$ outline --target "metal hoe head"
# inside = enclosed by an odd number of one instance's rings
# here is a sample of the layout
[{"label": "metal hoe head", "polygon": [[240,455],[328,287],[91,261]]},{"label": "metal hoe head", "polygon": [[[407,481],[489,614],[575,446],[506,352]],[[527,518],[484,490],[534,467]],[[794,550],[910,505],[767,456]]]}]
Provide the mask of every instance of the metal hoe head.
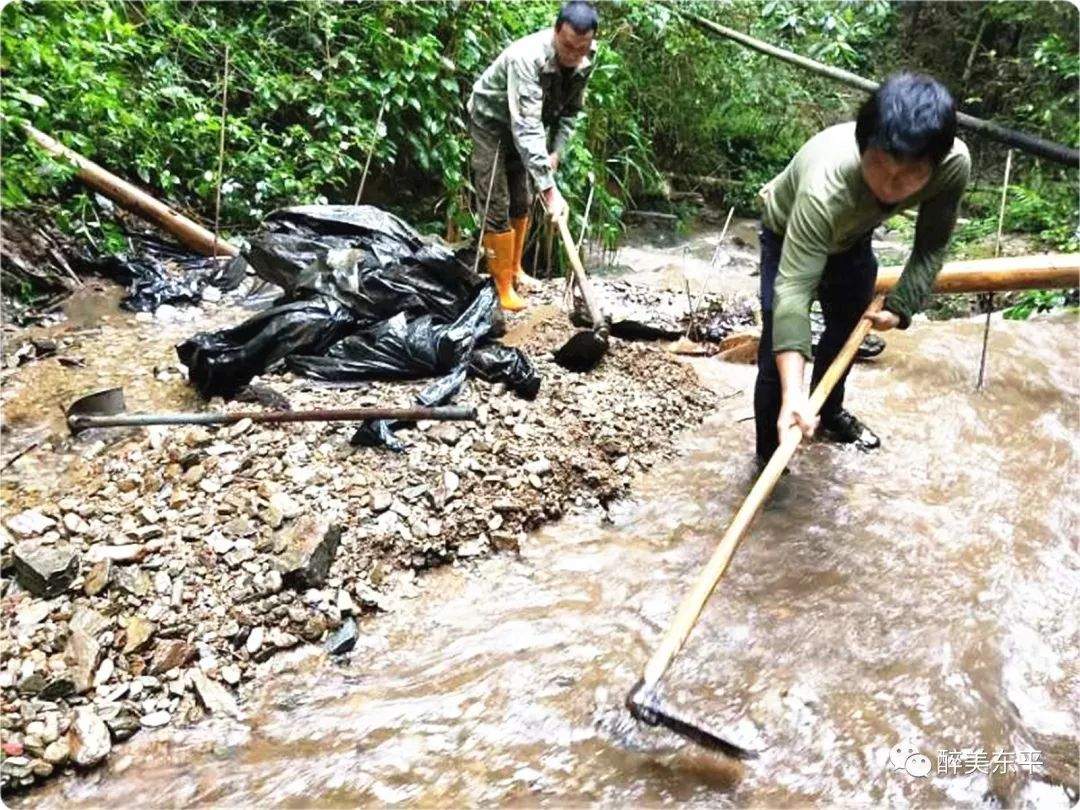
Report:
[{"label": "metal hoe head", "polygon": [[592,330],[583,330],[576,333],[561,347],[554,353],[553,358],[557,364],[571,371],[584,372],[593,369],[603,358],[608,350],[608,341],[606,335],[600,332]]},{"label": "metal hoe head", "polygon": [[123,389],[116,387],[99,391],[76,399],[67,409],[65,413],[69,428],[74,435],[90,426],[82,423],[81,417],[117,416],[126,412],[126,406]]},{"label": "metal hoe head", "polygon": [[635,686],[627,696],[625,704],[633,717],[649,726],[661,726],[698,745],[737,759],[752,759],[758,757],[757,753],[705,728],[699,723],[662,706],[654,691],[646,691],[643,678]]}]

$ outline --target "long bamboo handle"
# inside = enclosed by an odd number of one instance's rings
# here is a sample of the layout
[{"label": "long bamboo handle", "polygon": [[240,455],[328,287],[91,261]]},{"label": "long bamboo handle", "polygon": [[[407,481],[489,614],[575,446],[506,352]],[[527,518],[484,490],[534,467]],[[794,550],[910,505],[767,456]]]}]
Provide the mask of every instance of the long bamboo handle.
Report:
[{"label": "long bamboo handle", "polygon": [[304,411],[245,411],[226,413],[182,413],[138,414],[107,416],[73,415],[69,417],[69,425],[74,430],[103,427],[193,424],[204,425],[230,425],[247,418],[256,423],[281,423],[339,421],[360,421],[370,419],[386,419],[398,421],[469,421],[476,418],[476,409],[471,407],[443,406],[439,407],[415,407],[401,408],[375,407],[344,409],[320,409]]},{"label": "long bamboo handle", "polygon": [[[643,680],[646,691],[656,686],[687,639],[707,601],[726,570],[741,539],[765,500],[773,489],[801,441],[802,433],[798,427],[791,427],[781,438],[781,442],[732,520],[713,554],[690,591],[684,598],[673,621],[644,670]],[[868,316],[881,310],[884,297],[878,296],[872,302],[811,395],[810,404],[815,415],[819,412],[826,399],[854,358],[859,346],[872,326]]]},{"label": "long bamboo handle", "polygon": [[565,217],[560,217],[557,222],[562,242],[576,280],[584,298],[590,319],[595,330],[606,332],[606,326],[599,306],[580,260],[579,255],[571,234]]},{"label": "long bamboo handle", "polygon": [[[934,281],[933,292],[989,292],[1031,289],[1071,288],[1080,286],[1080,253],[1054,255],[1034,255],[977,260],[958,261],[946,263]],[[876,293],[888,292],[898,282],[903,267],[883,267],[877,274]]]},{"label": "long bamboo handle", "polygon": [[77,176],[85,183],[125,208],[149,220],[177,238],[184,245],[208,256],[223,255],[235,256],[240,252],[237,247],[222,239],[215,239],[215,234],[157,200],[137,187],[115,175],[27,123],[23,123],[24,128],[31,139],[53,156],[65,159],[78,168]]}]

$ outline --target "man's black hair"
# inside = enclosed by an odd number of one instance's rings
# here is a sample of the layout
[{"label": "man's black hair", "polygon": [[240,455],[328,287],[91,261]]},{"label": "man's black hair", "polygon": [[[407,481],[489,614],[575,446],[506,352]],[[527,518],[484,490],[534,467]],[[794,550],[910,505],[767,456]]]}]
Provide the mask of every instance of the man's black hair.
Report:
[{"label": "man's black hair", "polygon": [[580,35],[590,32],[594,33],[598,30],[599,19],[597,11],[593,4],[582,0],[571,0],[561,7],[555,23],[556,31],[563,23],[567,23]]},{"label": "man's black hair", "polygon": [[956,131],[956,107],[953,98],[945,86],[930,76],[907,72],[890,75],[859,109],[856,125],[856,138],[861,154],[869,148],[878,148],[895,157],[906,160],[928,159],[935,165],[939,164],[951,150]]}]

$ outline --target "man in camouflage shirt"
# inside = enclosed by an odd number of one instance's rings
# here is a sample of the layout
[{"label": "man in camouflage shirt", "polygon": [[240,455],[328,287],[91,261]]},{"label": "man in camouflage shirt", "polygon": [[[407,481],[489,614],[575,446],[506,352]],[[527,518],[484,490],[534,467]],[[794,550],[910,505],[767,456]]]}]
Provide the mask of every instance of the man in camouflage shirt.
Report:
[{"label": "man in camouflage shirt", "polygon": [[574,0],[562,6],[554,26],[522,38],[509,45],[476,81],[468,102],[474,183],[483,203],[491,186],[483,243],[503,308],[514,312],[526,306],[514,286],[525,286],[521,265],[532,200],[530,183],[537,188],[552,219],[565,215],[566,206],[554,180],[561,151],[571,136],[582,111],[586,84],[592,71],[598,15],[591,3]]}]

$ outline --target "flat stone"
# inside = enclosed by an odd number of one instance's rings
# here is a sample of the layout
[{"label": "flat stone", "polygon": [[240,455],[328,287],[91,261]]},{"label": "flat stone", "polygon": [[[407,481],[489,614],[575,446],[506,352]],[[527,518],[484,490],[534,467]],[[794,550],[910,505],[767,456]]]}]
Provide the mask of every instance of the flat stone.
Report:
[{"label": "flat stone", "polygon": [[159,641],[154,650],[149,668],[150,674],[160,674],[183,665],[193,658],[195,651],[194,647],[186,642],[178,640]]},{"label": "flat stone", "polygon": [[265,633],[264,628],[260,625],[253,628],[249,634],[245,643],[245,649],[250,654],[256,653],[262,645]]},{"label": "flat stone", "polygon": [[430,435],[445,444],[451,446],[455,445],[459,442],[461,435],[461,430],[452,424],[443,422],[438,425],[430,431]]},{"label": "flat stone", "polygon": [[355,647],[358,635],[358,629],[355,620],[350,617],[327,639],[325,647],[328,652],[335,655],[347,653]]},{"label": "flat stone", "polygon": [[90,547],[86,555],[87,561],[94,563],[106,560],[118,563],[128,563],[140,561],[148,554],[149,548],[145,544],[137,543],[132,543],[115,545],[106,543],[99,543]]},{"label": "flat stone", "polygon": [[[235,438],[240,436],[250,429],[254,423],[248,418],[244,418],[227,428],[227,435],[231,438]],[[202,293],[205,300],[207,290],[214,289],[208,286]]]},{"label": "flat stone", "polygon": [[[28,757],[22,756],[11,756],[3,759],[2,763],[0,763],[0,772],[5,776],[15,779],[19,779],[30,778],[31,782],[33,781],[31,775],[33,768],[32,762]],[[5,788],[7,784],[5,779]]]},{"label": "flat stone", "polygon": [[537,475],[544,475],[550,473],[553,467],[547,458],[541,457],[542,458],[526,463],[525,466],[525,470],[529,473]]},{"label": "flat stone", "polygon": [[259,513],[260,518],[269,526],[273,529],[279,528],[284,521],[284,516],[279,509],[273,506],[268,506]]},{"label": "flat stone", "polygon": [[197,695],[202,703],[211,714],[226,714],[233,717],[239,717],[240,713],[235,698],[227,689],[217,682],[210,679],[202,671],[194,670],[191,676],[193,686]]},{"label": "flat stone", "polygon": [[47,597],[56,595],[65,591],[77,575],[79,568],[79,557],[71,546],[63,545],[51,546],[32,541],[23,541],[14,546],[13,555],[16,577],[20,585],[35,595]]},{"label": "flat stone", "polygon": [[33,601],[20,607],[16,614],[16,623],[22,629],[29,629],[39,624],[46,619],[55,607],[59,600],[51,600],[49,601]]},{"label": "flat stone", "polygon": [[455,472],[451,470],[444,471],[443,480],[443,486],[447,494],[448,495],[452,495],[458,490],[460,483],[460,478]]},{"label": "flat stone", "polygon": [[113,659],[107,657],[99,667],[93,679],[93,685],[96,687],[106,684],[112,676],[115,670],[115,665]]},{"label": "flat stone", "polygon": [[70,754],[70,747],[67,739],[58,739],[53,742],[48,744],[44,750],[43,755],[44,760],[55,766],[64,764],[68,761]]},{"label": "flat stone", "polygon": [[122,569],[116,573],[115,582],[117,587],[134,596],[143,597],[150,593],[152,585],[150,576],[144,570],[136,569]]},{"label": "flat stone", "polygon": [[223,555],[232,550],[235,546],[235,542],[219,532],[213,531],[206,539],[207,544],[215,554]]},{"label": "flat stone", "polygon": [[76,610],[69,621],[69,626],[71,630],[84,632],[94,638],[109,625],[109,620],[100,613],[90,608],[83,607]]},{"label": "flat stone", "polygon": [[123,653],[129,653],[137,650],[144,646],[151,636],[154,630],[154,624],[138,616],[133,616],[129,618],[126,628],[126,640],[123,649]]},{"label": "flat stone", "polygon": [[5,523],[6,527],[15,535],[20,538],[26,538],[39,536],[55,526],[56,522],[35,509],[31,509],[10,517]]},{"label": "flat stone", "polygon": [[374,512],[379,513],[388,509],[394,501],[390,493],[380,490],[372,493],[372,499],[371,508]]},{"label": "flat stone", "polygon": [[101,762],[111,751],[111,737],[108,727],[92,708],[81,707],[77,710],[68,735],[68,743],[71,759],[79,767],[91,767]]},{"label": "flat stone", "polygon": [[300,517],[286,530],[283,539],[284,550],[275,560],[275,567],[282,573],[285,584],[298,590],[320,586],[325,583],[340,540],[341,528],[320,517],[305,515]]},{"label": "flat stone", "polygon": [[75,630],[70,634],[64,653],[64,658],[68,665],[69,671],[74,683],[76,693],[80,694],[89,690],[93,684],[93,677],[96,670],[100,654],[100,645],[94,638],[87,633],[80,630]]},{"label": "flat stone", "polygon": [[230,664],[221,668],[221,676],[224,681],[231,685],[235,685],[239,683],[241,679],[241,672],[239,667],[234,664]]},{"label": "flat stone", "polygon": [[269,500],[270,509],[277,509],[281,514],[284,519],[291,519],[300,515],[302,511],[301,505],[295,500],[285,493],[275,493]]},{"label": "flat stone", "polygon": [[86,596],[94,596],[102,592],[107,586],[111,577],[112,569],[112,561],[108,559],[103,559],[94,563],[84,579],[83,589]]},{"label": "flat stone", "polygon": [[338,610],[342,615],[350,615],[356,612],[356,607],[348,591],[344,589],[338,591],[336,602]]},{"label": "flat stone", "polygon": [[89,530],[89,525],[82,517],[75,513],[70,512],[65,514],[62,521],[66,530],[71,534],[82,534]]},{"label": "flat stone", "polygon": [[114,704],[101,709],[101,716],[108,727],[114,742],[121,742],[131,737],[141,726],[140,719],[136,712],[127,706]]},{"label": "flat stone", "polygon": [[172,718],[170,713],[165,710],[160,710],[143,715],[140,720],[142,726],[148,728],[159,728],[169,723]]},{"label": "flat stone", "polygon": [[460,544],[457,550],[458,557],[467,558],[484,554],[488,548],[486,540],[478,539],[464,542]]}]

